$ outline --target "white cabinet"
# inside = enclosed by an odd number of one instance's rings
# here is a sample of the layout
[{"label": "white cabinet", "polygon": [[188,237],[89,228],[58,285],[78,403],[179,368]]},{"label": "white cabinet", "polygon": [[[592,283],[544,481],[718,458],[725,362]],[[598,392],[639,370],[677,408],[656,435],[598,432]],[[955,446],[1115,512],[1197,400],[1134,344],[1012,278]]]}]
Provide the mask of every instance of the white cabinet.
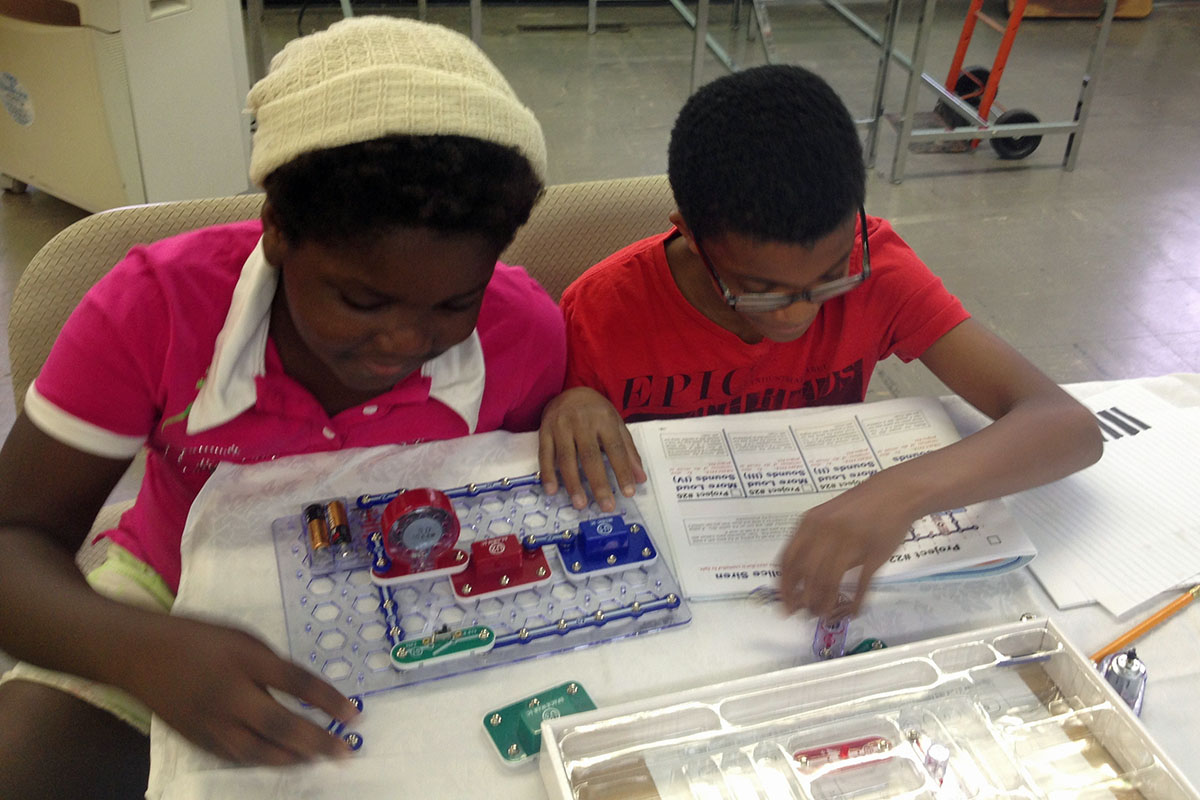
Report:
[{"label": "white cabinet", "polygon": [[249,117],[242,113],[248,81],[240,4],[234,0],[77,0],[78,22],[63,14],[64,0],[49,0],[42,14],[37,0],[0,0],[0,172],[91,211],[132,204],[235,194],[248,189]]}]

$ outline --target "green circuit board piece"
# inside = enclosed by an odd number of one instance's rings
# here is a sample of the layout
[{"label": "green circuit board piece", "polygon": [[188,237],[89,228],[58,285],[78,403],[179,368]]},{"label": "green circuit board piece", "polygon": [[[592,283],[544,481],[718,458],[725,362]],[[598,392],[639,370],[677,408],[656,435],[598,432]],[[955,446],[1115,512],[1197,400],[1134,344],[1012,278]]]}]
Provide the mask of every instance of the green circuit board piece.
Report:
[{"label": "green circuit board piece", "polygon": [[488,626],[477,625],[402,641],[391,649],[392,664],[398,669],[410,669],[435,660],[445,660],[488,651],[493,648],[496,636]]},{"label": "green circuit board piece", "polygon": [[875,638],[868,638],[863,640],[853,648],[847,651],[847,655],[869,652],[886,648],[886,644],[882,640]]},{"label": "green circuit board piece", "polygon": [[559,685],[490,712],[483,717],[483,725],[503,760],[511,766],[521,763],[538,754],[541,744],[541,721],[595,709],[595,705],[581,684],[572,681]]}]

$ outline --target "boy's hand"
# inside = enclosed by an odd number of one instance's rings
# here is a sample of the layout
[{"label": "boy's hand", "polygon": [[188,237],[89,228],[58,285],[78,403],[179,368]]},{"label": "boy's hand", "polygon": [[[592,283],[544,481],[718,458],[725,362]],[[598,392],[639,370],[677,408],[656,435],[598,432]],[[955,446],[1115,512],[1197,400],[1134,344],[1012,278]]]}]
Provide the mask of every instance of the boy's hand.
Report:
[{"label": "boy's hand", "polygon": [[[837,610],[853,614],[858,611],[875,571],[886,562],[903,540],[912,522],[895,498],[879,497],[869,489],[869,480],[809,510],[801,520],[781,557],[780,597],[789,614],[804,609],[819,617]],[[838,607],[839,587],[846,572],[861,566],[854,596],[848,608]]]},{"label": "boy's hand", "polygon": [[341,721],[357,716],[358,708],[331,686],[312,673],[280,657],[259,640],[246,633],[193,620],[165,616],[141,658],[129,665],[132,673],[129,684],[156,714],[190,741],[219,756],[244,764],[290,765],[322,757],[343,757],[352,754],[347,744],[321,727],[282,706],[267,690],[272,688],[312,705]]},{"label": "boy's hand", "polygon": [[603,395],[587,387],[576,387],[565,391],[548,404],[543,414],[539,437],[539,462],[543,485],[548,493],[557,492],[559,474],[575,508],[582,509],[587,505],[587,497],[580,478],[580,466],[601,509],[607,512],[615,511],[616,503],[607,476],[603,456],[607,456],[623,496],[632,496],[636,490],[635,483],[643,483],[647,477],[630,434],[615,408]]}]

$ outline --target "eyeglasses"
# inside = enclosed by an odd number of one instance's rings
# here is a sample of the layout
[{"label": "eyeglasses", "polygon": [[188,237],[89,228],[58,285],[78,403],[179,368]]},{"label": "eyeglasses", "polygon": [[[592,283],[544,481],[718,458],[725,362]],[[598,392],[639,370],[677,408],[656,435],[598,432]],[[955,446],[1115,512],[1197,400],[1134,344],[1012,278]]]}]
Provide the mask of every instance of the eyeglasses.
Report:
[{"label": "eyeglasses", "polygon": [[870,276],[870,254],[866,229],[867,221],[864,207],[860,206],[858,213],[862,244],[862,268],[860,273],[832,280],[795,293],[781,293],[777,292],[733,294],[718,274],[700,243],[699,239],[695,240],[698,253],[720,291],[726,304],[737,311],[745,313],[761,313],[779,310],[800,301],[811,303],[821,303],[847,293],[862,284]]}]

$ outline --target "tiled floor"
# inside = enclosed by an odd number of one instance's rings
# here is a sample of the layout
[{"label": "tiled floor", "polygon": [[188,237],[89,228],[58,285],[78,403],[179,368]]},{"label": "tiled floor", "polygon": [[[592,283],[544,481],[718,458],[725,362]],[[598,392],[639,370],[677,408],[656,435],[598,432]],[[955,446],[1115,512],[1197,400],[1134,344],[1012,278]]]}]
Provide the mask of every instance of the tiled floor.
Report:
[{"label": "tiled floor", "polygon": [[[1200,3],[1195,0],[1160,1],[1147,19],[1115,22],[1075,172],[1060,169],[1066,137],[1046,137],[1038,151],[1022,162],[1000,162],[986,144],[974,153],[911,155],[905,182],[894,186],[885,178],[895,140],[887,129],[869,186],[868,211],[888,217],[970,310],[1061,382],[1200,370],[1200,100]],[[670,124],[688,92],[692,34],[668,4],[606,5],[600,7],[601,33],[585,35],[583,5],[486,5],[484,47],[539,117],[548,136],[551,183],[662,172]],[[999,102],[1032,110],[1044,120],[1070,119],[1096,22],[1084,20],[1025,20],[1001,83]],[[824,73],[859,117],[867,113],[877,52],[865,38],[816,1],[771,6],[780,56]],[[41,244],[84,212],[38,192],[0,197],[0,312],[4,316],[21,269]],[[927,71],[945,73],[965,14],[966,0],[947,0],[939,7]],[[870,388],[875,397],[941,391],[940,385],[918,365],[886,364]],[[714,5],[712,32],[746,64],[762,63],[762,50],[729,29],[729,5]],[[268,54],[297,33],[297,11],[272,7],[267,14]],[[980,27],[967,63],[991,63],[999,36]],[[465,31],[469,25],[465,5],[433,6],[429,18]],[[338,16],[331,6],[308,9],[302,24],[306,31],[325,26]],[[882,25],[882,2],[850,3],[851,8],[873,26]],[[887,97],[888,108],[899,109],[905,72],[895,69]],[[911,43],[916,2],[909,2],[899,33],[902,48]],[[0,386],[0,430],[10,426],[13,413],[8,386]],[[414,14],[411,6],[355,6],[360,13]],[[704,76],[709,79],[724,71],[710,55]],[[988,0],[986,11],[1004,18],[1002,3]],[[931,110],[935,97],[926,91],[918,107]]]}]

